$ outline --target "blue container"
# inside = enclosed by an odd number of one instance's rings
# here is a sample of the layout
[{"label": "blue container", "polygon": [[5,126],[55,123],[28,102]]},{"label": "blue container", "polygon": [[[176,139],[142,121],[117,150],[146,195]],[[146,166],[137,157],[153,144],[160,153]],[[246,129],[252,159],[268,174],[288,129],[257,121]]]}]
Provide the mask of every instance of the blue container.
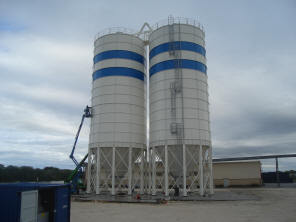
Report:
[{"label": "blue container", "polygon": [[38,190],[38,199],[39,197],[38,205],[45,205],[49,215],[48,221],[57,222],[70,222],[70,217],[71,189],[70,184],[55,184],[33,183],[9,183],[5,184],[0,184],[0,222],[20,222],[21,208],[21,193],[25,191],[31,191]]}]

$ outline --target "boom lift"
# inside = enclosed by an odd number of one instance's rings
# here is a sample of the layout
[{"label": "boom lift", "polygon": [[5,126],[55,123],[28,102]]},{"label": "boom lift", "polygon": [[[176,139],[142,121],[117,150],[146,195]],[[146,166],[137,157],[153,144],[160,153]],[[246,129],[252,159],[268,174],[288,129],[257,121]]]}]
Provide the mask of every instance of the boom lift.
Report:
[{"label": "boom lift", "polygon": [[88,154],[85,155],[83,159],[79,162],[78,162],[74,156],[74,154],[76,146],[79,136],[81,129],[83,125],[85,117],[86,118],[90,118],[91,116],[91,107],[87,106],[86,107],[82,116],[81,122],[79,126],[78,130],[76,134],[74,143],[70,156],[69,156],[72,160],[76,166],[76,167],[71,173],[65,181],[67,183],[71,183],[72,191],[72,193],[78,193],[79,191],[79,189],[83,189],[86,187],[85,186],[81,177],[82,177],[83,171],[82,169],[86,160],[88,156]]}]

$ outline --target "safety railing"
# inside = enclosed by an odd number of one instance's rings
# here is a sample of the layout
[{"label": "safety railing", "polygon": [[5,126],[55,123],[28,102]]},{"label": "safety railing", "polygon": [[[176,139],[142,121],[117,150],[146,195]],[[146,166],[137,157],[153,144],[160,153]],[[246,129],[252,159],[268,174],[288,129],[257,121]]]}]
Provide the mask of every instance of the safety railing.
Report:
[{"label": "safety railing", "polygon": [[158,29],[158,28],[166,25],[177,24],[185,24],[192,25],[199,28],[204,32],[204,28],[197,20],[188,18],[181,17],[177,17],[169,16],[168,19],[165,19],[158,22],[152,26],[152,28],[153,30]]},{"label": "safety railing", "polygon": [[137,32],[132,29],[123,27],[110,27],[112,28],[108,28],[101,31],[95,35],[95,40],[96,40],[101,37],[105,35],[117,33],[129,34],[133,35]]},{"label": "safety railing", "polygon": [[[180,17],[176,17],[170,16],[166,19],[162,20],[151,26],[152,30],[155,30],[163,26],[175,24],[186,24],[191,25],[197,27],[203,31],[204,33],[204,28],[197,20],[188,18]],[[126,34],[135,35],[147,41],[151,31],[146,31],[142,33],[140,33],[132,29],[123,27],[110,27],[112,28],[108,28],[101,31],[95,35],[95,40],[105,35],[117,33],[121,33]]]}]

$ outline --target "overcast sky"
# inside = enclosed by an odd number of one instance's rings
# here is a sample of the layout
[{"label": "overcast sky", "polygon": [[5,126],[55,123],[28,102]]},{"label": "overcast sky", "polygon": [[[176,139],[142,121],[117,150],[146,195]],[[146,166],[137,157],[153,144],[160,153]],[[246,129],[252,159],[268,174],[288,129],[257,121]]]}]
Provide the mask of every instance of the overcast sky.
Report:
[{"label": "overcast sky", "polygon": [[[206,33],[207,59],[213,147],[214,157],[222,157],[296,153],[296,4],[295,0],[238,1],[196,1],[154,0],[146,1],[134,0],[116,1],[112,0],[74,1],[0,0],[0,156],[0,163],[7,165],[28,165],[36,167],[53,166],[64,168],[74,168],[72,161],[68,158],[85,104],[90,104],[91,79],[94,35],[105,28],[121,26],[138,30],[145,21],[152,25],[170,15],[186,17],[197,19],[204,25]],[[83,128],[77,148],[77,159],[82,158],[87,151],[89,129],[87,125]],[[296,169],[296,159],[284,159],[280,161],[280,170]],[[273,161],[264,161],[264,170],[274,170]]]}]

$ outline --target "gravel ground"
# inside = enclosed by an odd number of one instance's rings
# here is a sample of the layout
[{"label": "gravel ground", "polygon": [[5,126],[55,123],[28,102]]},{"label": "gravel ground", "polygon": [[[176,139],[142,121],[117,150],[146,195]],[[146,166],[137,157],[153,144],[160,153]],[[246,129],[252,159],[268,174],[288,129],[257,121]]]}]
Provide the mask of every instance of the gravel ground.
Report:
[{"label": "gravel ground", "polygon": [[108,222],[133,222],[137,221],[145,222],[168,221],[173,222],[177,221],[228,222],[254,221],[267,222],[296,222],[296,188],[254,188],[252,189],[232,189],[231,192],[257,196],[259,200],[227,201],[220,201],[170,202],[166,204],[159,205],[145,204],[102,203],[94,202],[72,202],[71,211],[71,222],[97,222],[101,221]]}]

